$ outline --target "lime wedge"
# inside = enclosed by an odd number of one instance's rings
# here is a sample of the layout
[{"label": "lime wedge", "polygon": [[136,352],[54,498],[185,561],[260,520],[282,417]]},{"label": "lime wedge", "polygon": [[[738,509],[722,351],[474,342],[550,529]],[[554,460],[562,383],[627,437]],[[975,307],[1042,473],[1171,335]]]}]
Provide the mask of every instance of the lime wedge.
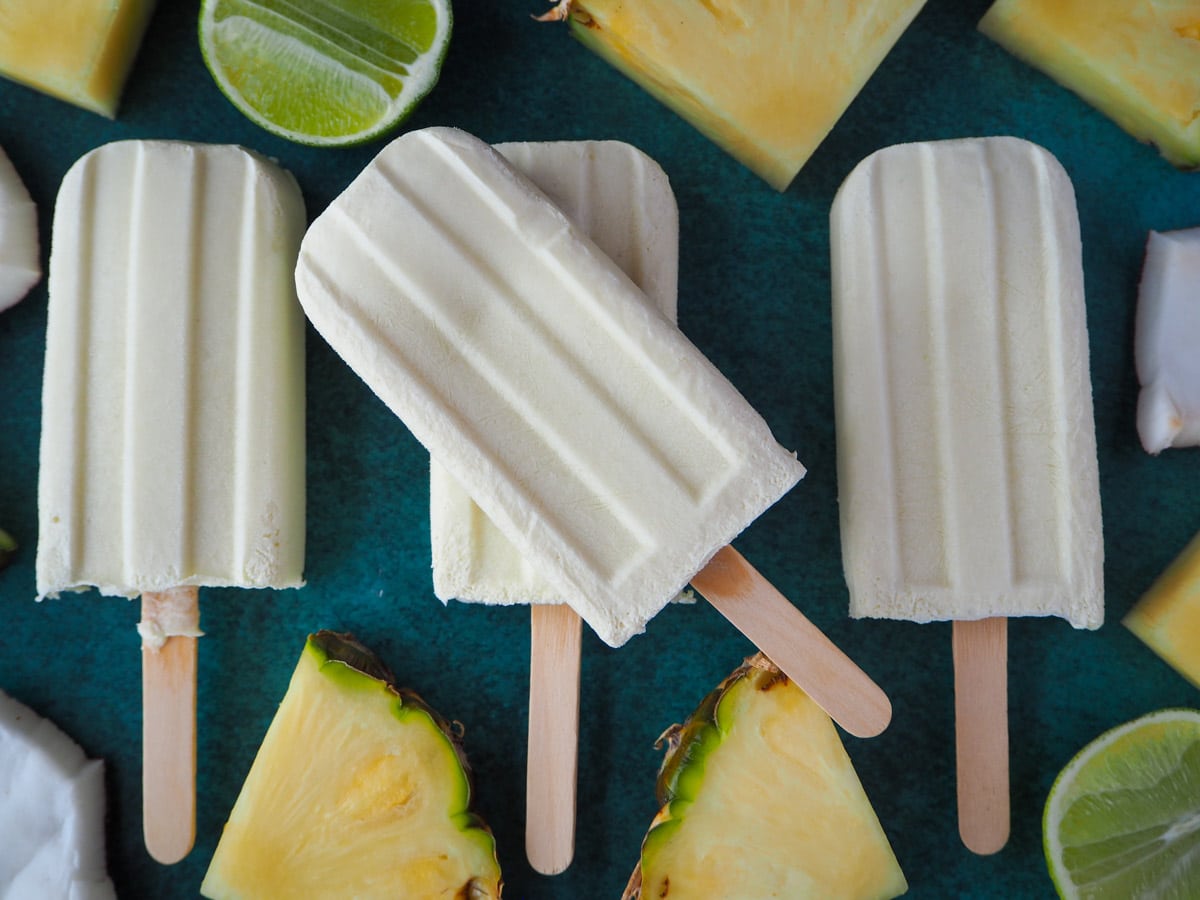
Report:
[{"label": "lime wedge", "polygon": [[390,131],[409,115],[436,83],[450,38],[452,14],[448,0],[203,0],[199,23],[200,46],[206,64],[220,89],[243,114],[272,133],[305,145],[342,146],[364,142]]},{"label": "lime wedge", "polygon": [[1200,711],[1167,708],[1112,729],[1085,747],[1058,775],[1047,800],[1043,823],[1044,847],[1050,874],[1061,897],[1094,900],[1128,900],[1135,897],[1200,898]]}]

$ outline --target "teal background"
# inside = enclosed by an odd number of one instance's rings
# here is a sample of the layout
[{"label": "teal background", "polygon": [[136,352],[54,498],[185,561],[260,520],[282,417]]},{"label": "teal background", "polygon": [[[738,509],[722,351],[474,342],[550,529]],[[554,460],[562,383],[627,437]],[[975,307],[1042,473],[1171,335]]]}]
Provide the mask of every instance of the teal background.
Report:
[{"label": "teal background", "polygon": [[[878,739],[844,741],[917,898],[1053,896],[1041,852],[1041,808],[1054,776],[1078,749],[1107,728],[1160,707],[1197,704],[1196,691],[1119,625],[1123,615],[1200,527],[1200,448],[1147,457],[1136,439],[1132,330],[1145,231],[1200,225],[1200,174],[1181,174],[1067,91],[1011,57],[974,30],[986,0],[931,0],[788,191],[774,191],[569,37],[565,27],[532,22],[541,0],[457,0],[455,32],[440,82],[407,126],[455,125],[490,141],[616,138],[636,144],[663,164],[677,195],[681,221],[680,324],[809,466],[807,478],[738,540],[740,550],[883,686],[894,702],[894,724]],[[1106,625],[1098,632],[1076,632],[1061,620],[1017,619],[1010,626],[1012,837],[997,856],[976,858],[958,842],[955,817],[950,625],[849,620],[838,538],[831,362],[828,214],[834,191],[856,162],[881,146],[902,141],[1011,133],[1041,143],[1059,158],[1075,182],[1082,224],[1106,549]],[[0,318],[0,521],[23,545],[14,564],[0,574],[0,688],[53,719],[107,767],[109,866],[121,897],[195,897],[221,829],[310,630],[352,630],[446,717],[464,722],[480,810],[494,828],[510,898],[617,898],[637,858],[640,838],[655,811],[656,737],[754,649],[707,605],[668,608],[627,646],[614,651],[586,632],[584,644],[577,850],[573,867],[553,879],[531,872],[523,852],[528,613],[525,609],[442,606],[432,595],[429,573],[426,455],[409,434],[310,328],[308,339],[308,586],[293,592],[202,591],[197,840],[190,857],[172,868],[155,864],[142,849],[140,804],[140,676],[136,604],[92,595],[35,604],[36,485],[46,284]],[[163,2],[152,22],[115,123],[7,82],[0,83],[0,140],[39,204],[45,257],[53,198],[64,172],[81,154],[111,139],[146,137],[241,143],[277,158],[296,175],[316,216],[383,145],[345,150],[311,150],[272,137],[243,118],[219,93],[203,66],[194,37],[198,3]]]}]

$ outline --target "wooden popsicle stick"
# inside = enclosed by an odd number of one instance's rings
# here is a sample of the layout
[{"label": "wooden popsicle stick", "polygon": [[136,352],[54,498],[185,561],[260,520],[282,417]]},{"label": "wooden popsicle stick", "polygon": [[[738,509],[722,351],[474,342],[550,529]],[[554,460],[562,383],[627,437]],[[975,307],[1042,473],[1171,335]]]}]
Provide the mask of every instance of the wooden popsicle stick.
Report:
[{"label": "wooden popsicle stick", "polygon": [[[195,835],[197,645],[194,637],[171,636],[159,649],[142,646],[143,689],[143,825],[145,846],[153,858],[162,864],[173,864],[183,859],[193,846]],[[164,615],[193,623],[194,631],[199,621],[198,591],[194,586],[142,595],[143,622],[160,620]]]},{"label": "wooden popsicle stick", "polygon": [[531,608],[531,634],[526,815],[526,852],[529,862],[536,871],[548,875],[559,874],[569,866],[573,858],[575,829],[582,619],[567,605],[533,604]]},{"label": "wooden popsicle stick", "polygon": [[735,550],[729,545],[718,552],[703,570],[692,579],[692,586],[800,687],[846,731],[858,737],[873,737],[885,730],[891,719],[891,702],[881,688]]},{"label": "wooden popsicle stick", "polygon": [[964,845],[973,852],[983,855],[996,853],[1007,844],[1010,828],[1009,765],[1007,689],[1007,620],[1002,617],[973,621],[954,621],[953,626],[953,654],[955,678],[955,713],[959,831]]}]

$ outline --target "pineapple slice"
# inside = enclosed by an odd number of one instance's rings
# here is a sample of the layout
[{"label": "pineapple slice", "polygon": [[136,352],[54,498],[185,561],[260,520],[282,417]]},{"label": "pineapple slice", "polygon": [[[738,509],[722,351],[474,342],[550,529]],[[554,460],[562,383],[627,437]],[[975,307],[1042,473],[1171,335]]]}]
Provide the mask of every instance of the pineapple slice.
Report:
[{"label": "pineapple slice", "polygon": [[1198,534],[1171,565],[1161,575],[1142,598],[1124,617],[1123,624],[1166,662],[1200,688],[1200,534]]},{"label": "pineapple slice", "polygon": [[119,99],[157,0],[55,0],[3,0],[0,4],[0,75],[107,117],[115,118]]},{"label": "pineapple slice", "polygon": [[710,693],[683,726],[674,726],[662,736],[669,746],[657,781],[661,808],[643,842],[640,862],[625,892],[624,900],[668,897],[672,900],[758,900],[765,897],[810,898],[893,898],[906,892],[907,883],[829,716],[761,654],[752,657]]},{"label": "pineapple slice", "polygon": [[562,0],[546,18],[568,18],[571,31],[583,44],[632,79],[778,190],[784,190],[854,99],[926,0],[841,0],[837,3],[782,0],[656,0],[650,3],[621,0]]},{"label": "pineapple slice", "polygon": [[41,900],[115,900],[115,890],[105,871],[105,792],[103,762],[88,759],[81,748],[53,724],[17,701],[0,692],[0,895],[12,898],[37,898]]},{"label": "pineapple slice", "polygon": [[223,832],[200,891],[213,900],[272,897],[345,898],[443,897],[473,900],[500,897],[501,883],[493,836],[485,823],[470,811],[469,770],[459,742],[449,724],[410,691],[395,687],[393,676],[373,654],[350,636],[323,631],[309,637],[284,699],[269,728]]},{"label": "pineapple slice", "polygon": [[981,31],[1014,54],[1081,96],[1138,139],[1154,143],[1168,161],[1182,168],[1200,167],[1200,3],[1195,0],[997,0],[978,24]]}]

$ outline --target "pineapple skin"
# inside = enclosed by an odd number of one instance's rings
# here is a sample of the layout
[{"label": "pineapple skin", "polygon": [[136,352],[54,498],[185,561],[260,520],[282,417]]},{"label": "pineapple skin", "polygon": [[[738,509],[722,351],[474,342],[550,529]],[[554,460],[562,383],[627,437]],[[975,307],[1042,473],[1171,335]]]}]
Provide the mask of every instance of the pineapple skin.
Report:
[{"label": "pineapple skin", "polygon": [[[890,900],[907,892],[907,882],[829,717],[760,652],[747,660],[710,692],[684,724],[671,726],[658,741],[668,747],[655,785],[661,806],[643,842],[641,857],[621,900],[700,900],[763,900],[768,897],[823,898],[842,900]],[[807,744],[798,748],[804,773],[787,768],[797,760],[762,758],[736,761],[748,770],[778,773],[775,784],[766,783],[766,801],[779,806],[752,811],[762,819],[746,828],[743,844],[737,844],[737,824],[732,815],[717,818],[711,858],[726,850],[733,871],[724,873],[706,856],[709,868],[681,876],[669,863],[672,843],[682,839],[690,816],[705,798],[706,776],[721,750],[732,747],[739,724],[749,729],[769,727],[770,719],[752,713],[754,704],[773,704],[780,719],[802,726]],[[784,788],[793,779],[801,784],[800,791],[827,790],[837,810],[850,813],[845,820],[822,822],[820,808],[808,809]],[[770,835],[780,839],[776,852],[749,857],[770,842]],[[802,846],[809,839],[829,846]],[[738,791],[739,806],[747,802]],[[779,871],[791,870],[790,880]]]},{"label": "pineapple skin", "polygon": [[581,42],[781,192],[786,189],[923,6],[926,0],[840,0],[836,3],[794,2],[787,0],[656,0],[564,0],[571,33]]},{"label": "pineapple skin", "polygon": [[1200,534],[1198,534],[1154,583],[1147,592],[1123,619],[1122,623],[1162,659],[1195,685],[1200,688]]},{"label": "pineapple skin", "polygon": [[[502,897],[502,883],[494,838],[487,824],[471,809],[471,774],[458,729],[410,690],[396,686],[394,675],[373,652],[349,635],[322,630],[308,638],[286,694],[270,726],[227,823],[200,889],[211,900],[259,900],[294,897],[369,900],[401,896],[485,900]],[[322,750],[331,751],[312,730],[335,732],[340,718],[367,719],[390,732],[413,727],[434,739],[399,748],[401,759],[367,757],[363,770],[338,773],[337,786],[329,769],[321,772]],[[433,810],[439,830],[409,827],[406,834],[390,831],[394,809],[404,807],[414,792],[394,782],[410,773],[395,766],[429,765],[429,755],[453,783],[444,786],[443,808]],[[303,797],[313,783],[321,798],[299,818],[279,815],[279,798]],[[465,859],[458,881],[447,883],[448,840]],[[333,767],[357,751],[353,742],[334,746]],[[303,719],[305,708],[320,708],[316,721]],[[382,871],[363,875],[373,861]],[[381,847],[378,832],[389,832]],[[298,720],[309,727],[295,729]],[[402,752],[414,748],[411,759]]]},{"label": "pineapple skin", "polygon": [[1085,100],[1137,139],[1153,144],[1170,163],[1185,170],[1200,167],[1200,2],[1196,0],[997,0],[979,22],[979,30],[1018,58],[1047,75]]}]

